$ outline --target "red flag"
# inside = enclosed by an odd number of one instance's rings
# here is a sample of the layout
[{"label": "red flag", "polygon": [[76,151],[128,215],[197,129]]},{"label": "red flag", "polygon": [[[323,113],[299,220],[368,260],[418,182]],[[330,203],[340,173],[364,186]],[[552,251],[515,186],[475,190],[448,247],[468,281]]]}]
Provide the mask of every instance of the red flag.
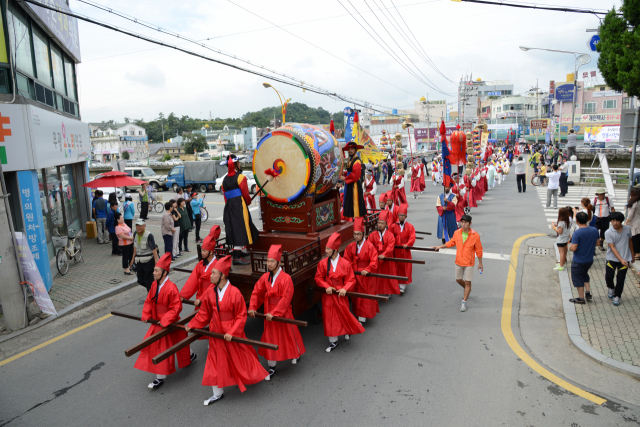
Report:
[{"label": "red flag", "polygon": [[330,126],[330,133],[335,136],[335,128],[333,119],[331,119]]}]

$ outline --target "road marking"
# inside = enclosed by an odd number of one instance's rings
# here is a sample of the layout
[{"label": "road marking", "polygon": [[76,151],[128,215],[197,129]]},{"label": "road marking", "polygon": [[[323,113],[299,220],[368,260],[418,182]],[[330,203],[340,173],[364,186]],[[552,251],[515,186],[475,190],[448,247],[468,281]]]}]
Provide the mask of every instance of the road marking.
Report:
[{"label": "road marking", "polygon": [[[500,254],[494,253],[488,253],[484,252],[483,255],[483,260],[486,259],[507,260],[507,262],[510,258],[510,255],[504,255],[504,259]],[[440,248],[439,253],[449,255],[456,255],[456,250],[454,249],[441,249]]]},{"label": "road marking", "polygon": [[528,234],[517,239],[513,247],[511,256],[513,269],[509,269],[504,296],[501,323],[502,332],[507,342],[516,355],[532,369],[550,381],[567,390],[600,406],[607,401],[600,397],[586,391],[563,380],[547,370],[539,364],[523,350],[517,341],[513,333],[511,323],[513,299],[517,270],[518,256],[521,244],[527,238],[539,236],[544,236],[544,234]]},{"label": "road marking", "polygon": [[100,318],[94,320],[84,325],[67,332],[57,337],[47,341],[34,347],[30,349],[17,354],[11,357],[0,362],[0,367],[29,354],[47,346],[56,342],[73,334],[91,326],[100,322],[112,316],[110,313]]}]

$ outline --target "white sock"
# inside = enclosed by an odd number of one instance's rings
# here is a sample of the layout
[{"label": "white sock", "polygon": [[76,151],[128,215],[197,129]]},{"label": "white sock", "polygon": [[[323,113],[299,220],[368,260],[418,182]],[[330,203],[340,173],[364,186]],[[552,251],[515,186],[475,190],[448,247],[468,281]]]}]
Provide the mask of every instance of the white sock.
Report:
[{"label": "white sock", "polygon": [[223,388],[220,388],[216,386],[212,386],[213,390],[213,395],[216,397],[220,397],[223,393]]},{"label": "white sock", "polygon": [[337,336],[335,337],[327,337],[329,338],[329,342],[332,343],[336,342],[338,341],[338,337]]},{"label": "white sock", "polygon": [[401,291],[405,291],[406,287],[406,284],[400,284],[399,287]]},{"label": "white sock", "polygon": [[276,363],[276,361],[272,361],[268,360],[267,363],[270,368],[275,368],[276,366],[277,361]]},{"label": "white sock", "polygon": [[166,375],[163,375],[157,374],[157,379],[162,380],[166,378]]},{"label": "white sock", "polygon": [[190,348],[192,347],[189,347],[190,351],[190,355],[191,357],[194,353],[192,349]]},{"label": "white sock", "polygon": [[366,322],[366,318],[362,317],[358,317],[358,321],[362,323],[365,323]]}]

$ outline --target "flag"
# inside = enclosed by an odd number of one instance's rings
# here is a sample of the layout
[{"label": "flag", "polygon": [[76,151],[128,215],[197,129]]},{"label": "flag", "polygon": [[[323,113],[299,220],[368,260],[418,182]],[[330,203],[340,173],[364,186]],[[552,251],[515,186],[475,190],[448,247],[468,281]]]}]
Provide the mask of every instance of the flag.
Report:
[{"label": "flag", "polygon": [[[386,159],[386,153],[380,151],[376,144],[373,141],[365,130],[361,128],[357,129],[360,134],[360,138],[361,144],[365,147],[359,151],[359,155],[363,162],[367,162],[370,160],[374,162],[381,160]],[[354,129],[357,125],[359,127],[359,123],[354,124]]]},{"label": "flag", "polygon": [[329,128],[331,135],[335,136],[335,128],[333,119],[331,119],[330,126],[330,130]]},{"label": "flag", "polygon": [[446,127],[443,120],[440,126],[440,130],[442,150],[443,185],[451,187],[454,185],[453,181],[451,177],[451,163],[449,159],[450,152],[447,145],[446,136]]}]

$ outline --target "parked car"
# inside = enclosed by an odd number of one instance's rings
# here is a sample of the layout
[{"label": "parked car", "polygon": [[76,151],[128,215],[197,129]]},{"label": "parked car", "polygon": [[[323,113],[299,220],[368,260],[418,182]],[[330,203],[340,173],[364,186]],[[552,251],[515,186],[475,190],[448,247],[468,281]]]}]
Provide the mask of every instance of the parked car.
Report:
[{"label": "parked car", "polygon": [[[254,177],[253,172],[249,171],[243,171],[242,173],[246,176],[247,180],[247,184],[249,191],[251,194],[255,194],[257,187]],[[216,180],[215,189],[216,187],[217,191],[221,191],[223,179],[227,176],[226,172],[223,176],[217,179]]]},{"label": "parked car", "polygon": [[[636,154],[640,153],[640,145],[636,145]],[[628,152],[631,154],[633,150],[633,146],[629,147],[628,148]]]},{"label": "parked car", "polygon": [[161,176],[157,174],[154,170],[149,167],[143,167],[126,167],[125,172],[129,173],[132,177],[146,181],[157,191],[161,188],[165,188],[166,177]]},{"label": "parked car", "polygon": [[622,145],[616,144],[611,144],[604,147],[608,150],[615,150],[617,151],[622,150],[626,150],[627,148],[627,147]]}]

